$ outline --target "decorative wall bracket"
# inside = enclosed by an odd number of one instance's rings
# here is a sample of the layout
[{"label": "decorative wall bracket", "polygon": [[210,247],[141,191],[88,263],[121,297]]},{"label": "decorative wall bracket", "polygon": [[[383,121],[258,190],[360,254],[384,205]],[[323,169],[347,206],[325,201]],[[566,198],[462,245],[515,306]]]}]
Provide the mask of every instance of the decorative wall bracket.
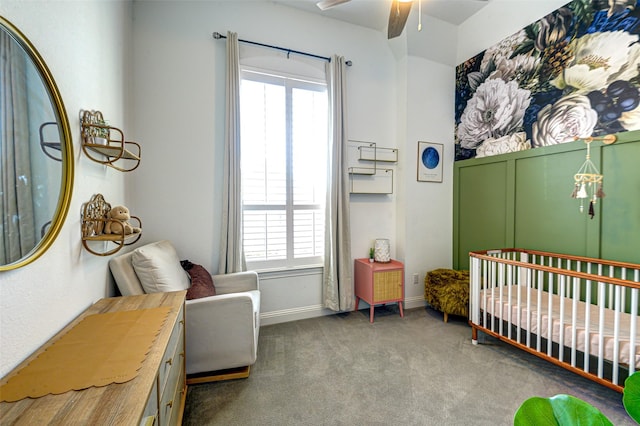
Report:
[{"label": "decorative wall bracket", "polygon": [[108,125],[100,111],[81,111],[80,115],[81,127],[81,141],[82,149],[89,158],[94,161],[111,167],[119,171],[126,172],[134,170],[138,167],[141,159],[141,149],[139,144],[125,140],[123,131],[115,127]]},{"label": "decorative wall bracket", "polygon": [[[116,253],[124,246],[133,244],[139,240],[141,236],[141,232],[126,234],[125,229],[124,222],[107,216],[112,207],[104,198],[102,194],[95,194],[90,201],[83,205],[81,227],[82,225],[82,243],[85,249],[94,255],[103,256],[107,256]],[[90,247],[89,242],[111,242],[115,244],[115,248],[105,252],[101,252],[94,250]],[[123,226],[117,227],[122,231],[119,233],[105,233],[106,226],[109,222],[113,223],[116,222]],[[134,215],[129,218],[134,220],[138,223],[138,227],[142,226],[140,219]]]}]

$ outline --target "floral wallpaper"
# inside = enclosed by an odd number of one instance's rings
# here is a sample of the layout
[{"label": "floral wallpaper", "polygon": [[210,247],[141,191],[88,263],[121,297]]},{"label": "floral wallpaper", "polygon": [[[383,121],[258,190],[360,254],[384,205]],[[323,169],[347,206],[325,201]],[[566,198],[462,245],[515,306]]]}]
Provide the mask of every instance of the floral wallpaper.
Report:
[{"label": "floral wallpaper", "polygon": [[575,137],[597,136],[640,129],[640,72],[640,0],[574,0],[458,66],[456,70],[456,138],[455,160],[494,155],[573,141]]}]

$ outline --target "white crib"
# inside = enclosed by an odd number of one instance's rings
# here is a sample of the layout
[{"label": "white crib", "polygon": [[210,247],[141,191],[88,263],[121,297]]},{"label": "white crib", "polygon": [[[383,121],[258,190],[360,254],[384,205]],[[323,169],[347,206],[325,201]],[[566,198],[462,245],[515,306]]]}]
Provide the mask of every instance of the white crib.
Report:
[{"label": "white crib", "polygon": [[640,293],[640,264],[629,263],[519,249],[503,249],[470,253],[470,320],[473,343],[477,344],[478,330],[488,334],[620,392],[627,376],[640,368],[640,331],[638,325]]}]

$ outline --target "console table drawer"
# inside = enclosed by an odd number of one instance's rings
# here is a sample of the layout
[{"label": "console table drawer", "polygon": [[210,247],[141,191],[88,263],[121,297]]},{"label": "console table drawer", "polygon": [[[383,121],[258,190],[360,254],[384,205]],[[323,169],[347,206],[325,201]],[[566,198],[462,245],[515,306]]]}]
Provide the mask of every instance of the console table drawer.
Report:
[{"label": "console table drawer", "polygon": [[160,402],[159,411],[160,415],[158,424],[161,426],[166,425],[176,425],[175,419],[178,413],[181,400],[183,399],[183,393],[186,392],[186,388],[184,384],[185,376],[185,370],[184,365],[179,364],[171,371],[167,386]]},{"label": "console table drawer", "polygon": [[184,314],[184,307],[179,312],[176,324],[173,330],[159,371],[159,388],[162,394],[167,384],[167,378],[171,370],[175,368],[175,365],[183,362],[184,354],[184,343],[185,335],[184,331],[185,327]]},{"label": "console table drawer", "polygon": [[154,425],[158,416],[158,403],[157,405],[158,397],[158,388],[157,381],[155,381],[150,394],[143,414],[143,418],[139,425]]}]

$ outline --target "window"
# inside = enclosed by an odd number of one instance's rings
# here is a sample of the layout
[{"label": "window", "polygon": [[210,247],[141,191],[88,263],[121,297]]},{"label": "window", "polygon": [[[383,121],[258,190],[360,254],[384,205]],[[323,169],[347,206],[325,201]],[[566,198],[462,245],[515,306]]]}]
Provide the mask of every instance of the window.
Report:
[{"label": "window", "polygon": [[326,83],[243,69],[241,76],[240,100],[241,110],[241,152],[243,215],[243,243],[247,263],[256,269],[308,266],[321,264],[324,248],[324,206],[326,191],[326,166],[328,131],[328,104]]}]

